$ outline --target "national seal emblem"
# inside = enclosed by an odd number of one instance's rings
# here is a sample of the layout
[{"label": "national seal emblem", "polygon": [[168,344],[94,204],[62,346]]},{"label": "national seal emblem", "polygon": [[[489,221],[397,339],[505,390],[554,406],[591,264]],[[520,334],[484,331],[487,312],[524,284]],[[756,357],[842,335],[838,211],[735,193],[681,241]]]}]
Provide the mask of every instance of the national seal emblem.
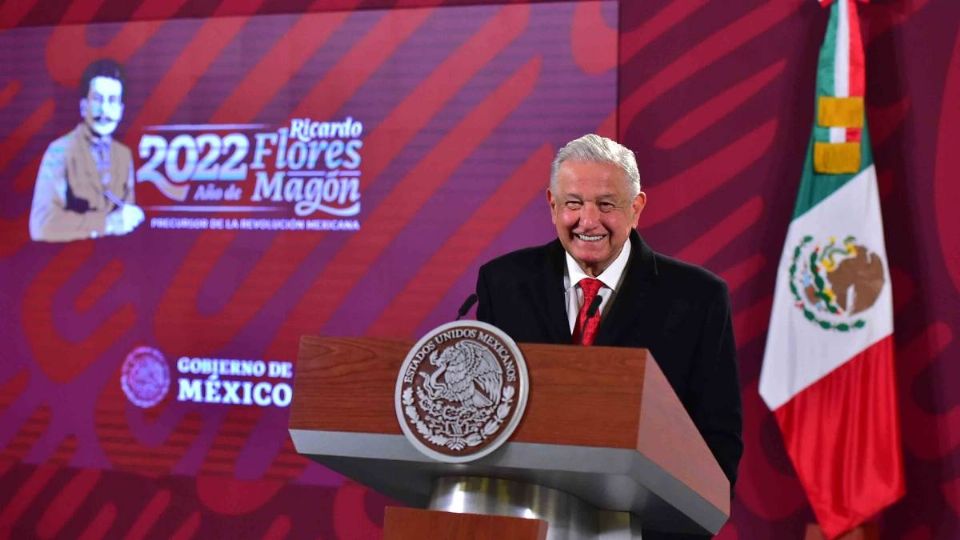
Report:
[{"label": "national seal emblem", "polygon": [[806,319],[826,330],[849,332],[865,327],[868,319],[860,316],[875,304],[886,283],[884,262],[878,254],[851,235],[839,240],[833,236],[823,241],[816,241],[813,236],[806,235],[794,249],[789,271],[789,287],[796,308],[801,310]]},{"label": "national seal emblem", "polygon": [[121,388],[131,403],[142,408],[150,408],[161,402],[168,392],[171,380],[170,370],[164,357],[161,352],[154,348],[145,346],[136,348],[128,354],[121,368]]},{"label": "national seal emblem", "polygon": [[479,321],[461,321],[444,324],[427,333],[409,352],[398,374],[395,396],[396,415],[404,435],[420,451],[431,458],[448,462],[465,462],[478,459],[494,451],[508,439],[521,419],[526,403],[529,385],[525,363],[517,345],[509,336],[494,326]]}]

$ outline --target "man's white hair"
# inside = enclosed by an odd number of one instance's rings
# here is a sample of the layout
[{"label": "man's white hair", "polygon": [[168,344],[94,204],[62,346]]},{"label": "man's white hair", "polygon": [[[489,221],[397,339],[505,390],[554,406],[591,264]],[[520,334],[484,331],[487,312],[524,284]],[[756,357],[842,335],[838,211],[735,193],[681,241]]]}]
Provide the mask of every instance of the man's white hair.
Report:
[{"label": "man's white hair", "polygon": [[587,134],[568,143],[558,151],[552,163],[550,181],[550,188],[555,193],[557,189],[557,176],[560,166],[566,161],[605,163],[613,164],[623,171],[632,197],[636,197],[641,192],[641,182],[634,152],[622,145],[608,138],[593,134]]}]

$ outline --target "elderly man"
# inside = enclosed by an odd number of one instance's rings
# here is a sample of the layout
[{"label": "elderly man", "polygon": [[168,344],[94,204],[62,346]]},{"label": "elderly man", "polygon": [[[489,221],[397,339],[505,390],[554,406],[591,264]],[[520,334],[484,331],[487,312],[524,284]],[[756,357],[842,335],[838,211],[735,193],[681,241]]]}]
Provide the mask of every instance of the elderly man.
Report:
[{"label": "elderly man", "polygon": [[641,189],[634,152],[609,139],[591,134],[570,142],[559,151],[553,163],[547,198],[558,238],[546,245],[519,250],[482,265],[477,282],[478,319],[496,325],[520,342],[571,343],[649,348],[728,478],[733,485],[742,451],[740,398],[729,300],[725,282],[709,272],[652,251],[634,229],[648,199]]},{"label": "elderly man", "polygon": [[144,220],[142,209],[134,204],[133,163],[130,149],[112,138],[123,113],[123,90],[124,80],[121,67],[114,61],[105,59],[93,62],[83,73],[81,84],[80,114],[82,119],[76,128],[51,143],[44,154],[37,176],[29,223],[30,236],[34,240],[61,242],[102,236],[127,234]]}]

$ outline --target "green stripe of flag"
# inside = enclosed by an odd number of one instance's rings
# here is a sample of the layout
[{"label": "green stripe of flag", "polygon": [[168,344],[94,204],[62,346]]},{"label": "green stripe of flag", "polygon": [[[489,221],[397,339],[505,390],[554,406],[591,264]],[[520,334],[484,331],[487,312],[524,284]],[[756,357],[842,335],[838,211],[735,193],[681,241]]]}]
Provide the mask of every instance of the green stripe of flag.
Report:
[{"label": "green stripe of flag", "polygon": [[[793,220],[798,218],[845,184],[858,174],[818,174],[813,169],[813,141],[829,142],[829,128],[819,126],[815,120],[807,150],[804,166],[793,215]],[[831,7],[827,29],[819,55],[814,110],[814,119],[819,118],[819,96],[835,96],[835,77],[836,45],[839,28],[839,7],[837,1]],[[873,165],[873,156],[866,121],[864,118],[861,140],[861,161],[860,172]]]},{"label": "green stripe of flag", "polygon": [[839,24],[839,10],[835,2],[830,11],[830,16],[823,42],[820,50],[818,62],[816,92],[818,96],[821,95],[834,96],[835,88],[834,72],[834,67],[836,52],[837,33]]}]

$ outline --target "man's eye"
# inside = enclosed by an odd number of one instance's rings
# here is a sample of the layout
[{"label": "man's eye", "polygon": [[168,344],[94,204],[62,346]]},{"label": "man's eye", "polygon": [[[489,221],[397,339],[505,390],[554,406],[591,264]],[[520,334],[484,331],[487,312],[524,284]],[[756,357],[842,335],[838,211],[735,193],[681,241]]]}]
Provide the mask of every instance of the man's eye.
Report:
[{"label": "man's eye", "polygon": [[567,201],[565,204],[566,208],[572,210],[576,210],[581,208],[582,206],[582,202],[578,201]]}]

